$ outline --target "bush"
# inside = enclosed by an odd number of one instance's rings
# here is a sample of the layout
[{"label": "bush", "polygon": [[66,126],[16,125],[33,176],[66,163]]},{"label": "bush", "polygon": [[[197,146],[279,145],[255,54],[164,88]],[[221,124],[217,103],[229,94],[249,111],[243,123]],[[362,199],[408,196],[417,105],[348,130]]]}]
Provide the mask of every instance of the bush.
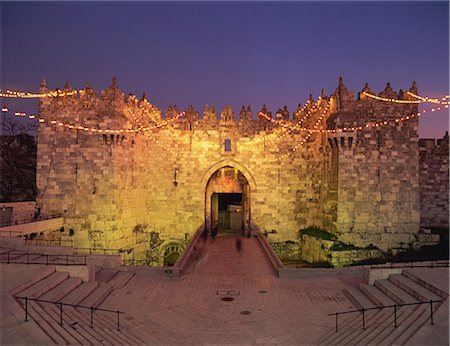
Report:
[{"label": "bush", "polygon": [[70,228],[69,231],[69,236],[73,236],[75,232],[73,228]]},{"label": "bush", "polygon": [[299,232],[299,236],[302,235],[307,235],[312,236],[318,239],[329,240],[337,240],[337,239],[336,235],[330,233],[325,230],[319,228],[315,226],[307,226],[309,227],[300,230]]},{"label": "bush", "polygon": [[366,247],[363,249],[368,250],[379,250],[379,248],[371,243],[372,244],[370,244]]},{"label": "bush", "polygon": [[348,244],[340,242],[336,242],[338,243],[334,243],[330,248],[330,251],[340,251],[355,250],[360,249],[360,248],[352,244]]}]

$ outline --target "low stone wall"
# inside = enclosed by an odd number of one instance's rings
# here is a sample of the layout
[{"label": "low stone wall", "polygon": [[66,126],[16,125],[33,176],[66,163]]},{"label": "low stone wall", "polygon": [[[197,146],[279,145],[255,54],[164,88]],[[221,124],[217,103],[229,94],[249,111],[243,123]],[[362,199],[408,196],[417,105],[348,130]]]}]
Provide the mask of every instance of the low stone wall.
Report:
[{"label": "low stone wall", "polygon": [[330,247],[334,244],[334,241],[328,240],[319,239],[315,237],[309,235],[305,235],[301,234],[299,242],[299,258],[307,262],[311,263],[330,262],[330,258],[329,251]]},{"label": "low stone wall", "polygon": [[339,268],[284,268],[279,271],[279,278],[302,278],[306,279],[310,278],[331,277],[357,277],[362,278],[363,274],[363,266],[353,266],[355,267]]},{"label": "low stone wall", "polygon": [[382,256],[381,252],[378,250],[368,250],[359,249],[355,250],[333,251],[330,251],[331,257],[331,264],[335,267],[341,267],[346,266],[352,263],[366,259],[374,258],[378,258]]},{"label": "low stone wall", "polygon": [[[63,226],[64,219],[62,217],[52,218],[52,219],[37,221],[5,227],[1,227],[0,231],[3,236],[14,236],[15,234],[26,235],[33,233],[37,233],[57,230]],[[11,233],[11,235],[8,234]]]},{"label": "low stone wall", "polygon": [[363,270],[363,282],[370,285],[374,285],[375,281],[377,280],[388,279],[390,274],[402,274],[404,268],[365,268]]},{"label": "low stone wall", "polygon": [[268,239],[269,243],[276,254],[281,260],[297,260],[298,258],[299,247],[298,242],[291,241],[279,242],[273,242]]},{"label": "low stone wall", "polygon": [[334,267],[341,267],[349,265],[352,263],[367,259],[383,257],[380,250],[359,249],[345,250],[340,250],[332,251],[331,248],[335,242],[331,240],[325,240],[317,238],[313,236],[301,234],[299,244],[299,257],[300,259],[310,263],[329,263]]}]

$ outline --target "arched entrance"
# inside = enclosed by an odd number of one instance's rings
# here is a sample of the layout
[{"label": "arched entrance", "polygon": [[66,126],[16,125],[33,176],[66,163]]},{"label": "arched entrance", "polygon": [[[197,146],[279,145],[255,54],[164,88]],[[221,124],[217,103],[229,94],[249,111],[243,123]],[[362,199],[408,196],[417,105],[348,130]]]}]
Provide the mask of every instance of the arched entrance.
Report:
[{"label": "arched entrance", "polygon": [[205,192],[205,223],[208,230],[218,229],[219,234],[228,232],[247,235],[249,231],[250,217],[250,185],[245,175],[238,169],[230,165],[226,165],[215,170],[210,176],[206,185]]},{"label": "arched entrance", "polygon": [[174,243],[167,246],[164,251],[163,265],[166,266],[173,266],[176,262],[178,258],[181,254],[183,252],[183,248],[179,245]]}]

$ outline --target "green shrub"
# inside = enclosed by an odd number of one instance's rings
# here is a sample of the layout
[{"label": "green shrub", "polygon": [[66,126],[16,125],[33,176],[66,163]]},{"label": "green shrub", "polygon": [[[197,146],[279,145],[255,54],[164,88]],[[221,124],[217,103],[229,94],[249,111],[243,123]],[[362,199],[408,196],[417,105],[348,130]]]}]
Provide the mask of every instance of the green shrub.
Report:
[{"label": "green shrub", "polygon": [[69,231],[69,236],[73,236],[75,232],[73,228],[70,228]]},{"label": "green shrub", "polygon": [[360,248],[352,244],[348,244],[340,242],[336,242],[330,247],[330,251],[340,251],[355,250],[360,249]]},{"label": "green shrub", "polygon": [[315,226],[307,226],[309,227],[300,230],[299,232],[299,236],[302,235],[307,235],[312,236],[318,239],[329,240],[337,240],[337,239],[336,235],[330,233],[325,230],[322,229]]},{"label": "green shrub", "polygon": [[63,225],[59,230],[62,234],[65,230]]},{"label": "green shrub", "polygon": [[370,250],[379,250],[379,248],[371,243],[372,244],[370,244],[366,247],[363,249]]}]

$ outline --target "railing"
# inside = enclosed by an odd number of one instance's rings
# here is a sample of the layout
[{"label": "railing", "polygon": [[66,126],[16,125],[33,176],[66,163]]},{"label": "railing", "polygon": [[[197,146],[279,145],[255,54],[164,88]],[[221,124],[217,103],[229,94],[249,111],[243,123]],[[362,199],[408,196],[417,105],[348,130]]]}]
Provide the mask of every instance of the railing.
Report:
[{"label": "railing", "polygon": [[[449,267],[449,261],[447,260],[430,260],[428,261],[421,261],[399,262],[389,262],[389,264],[386,263],[382,264],[374,264],[370,265],[370,269],[375,269],[379,268],[381,269],[388,268],[392,269],[393,268],[416,268],[425,267],[430,268],[445,267]],[[429,264],[425,263],[429,262]]]},{"label": "railing", "polygon": [[37,245],[50,246],[55,244],[58,246],[72,246],[74,245],[74,241],[70,239],[25,239],[25,245],[34,245],[39,246]]},{"label": "railing", "polygon": [[438,303],[443,301],[441,300],[429,300],[431,301],[411,303],[397,304],[378,307],[363,309],[345,311],[328,314],[328,316],[335,316],[335,331],[338,332],[338,316],[344,314],[356,313],[358,312],[362,313],[362,327],[365,331],[365,312],[372,310],[380,310],[390,308],[394,308],[394,327],[397,328],[397,308],[405,306],[419,305],[428,304],[430,305],[430,324],[434,326],[433,317],[433,303]]},{"label": "railing", "polygon": [[[35,264],[58,265],[87,265],[87,255],[52,254],[43,254],[16,252],[7,252],[0,254],[0,263],[4,263],[8,264],[12,263],[19,264]],[[77,259],[82,259],[78,262]]]},{"label": "railing", "polygon": [[151,266],[151,260],[145,260],[127,259],[123,259],[123,265],[136,266]]},{"label": "railing", "polygon": [[62,217],[59,215],[45,215],[41,216],[38,216],[30,218],[23,219],[11,221],[5,221],[0,223],[0,227],[5,227],[23,224],[30,223],[30,222],[43,221],[47,220]]},{"label": "railing", "polygon": [[24,232],[23,231],[11,230],[5,231],[0,229],[0,236],[5,236],[5,234],[9,234],[9,237],[11,237],[13,233],[15,235],[13,236],[20,237],[22,236]]},{"label": "railing", "polygon": [[59,323],[62,327],[63,321],[63,306],[70,306],[75,308],[90,309],[90,327],[93,328],[94,326],[94,311],[100,311],[113,313],[117,313],[117,330],[120,331],[120,314],[125,314],[124,312],[117,310],[115,311],[106,309],[98,308],[91,306],[90,307],[86,306],[71,304],[59,302],[55,302],[46,300],[23,297],[16,296],[15,298],[22,299],[25,301],[25,321],[28,321],[28,301],[33,301],[45,303],[50,303],[59,306],[60,315],[59,316]]},{"label": "railing", "polygon": [[94,254],[113,255],[120,255],[127,251],[127,250],[116,249],[100,248],[76,248],[75,247],[74,252],[78,254],[89,253],[90,255]]}]

